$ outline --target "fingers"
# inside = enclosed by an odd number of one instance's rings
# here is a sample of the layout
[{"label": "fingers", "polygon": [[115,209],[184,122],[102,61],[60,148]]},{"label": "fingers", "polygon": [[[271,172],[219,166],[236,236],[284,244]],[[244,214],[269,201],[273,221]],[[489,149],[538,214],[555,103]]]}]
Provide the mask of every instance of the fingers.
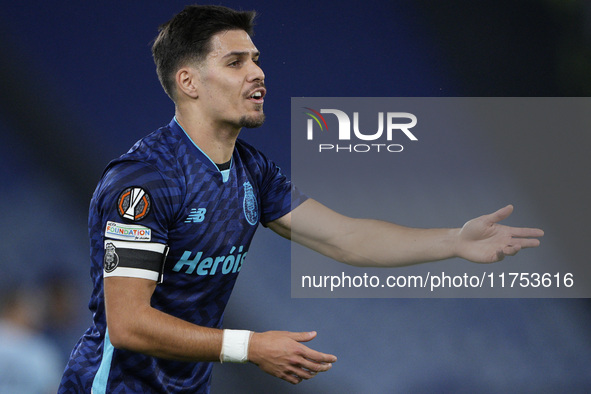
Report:
[{"label": "fingers", "polygon": [[281,378],[293,384],[297,384],[304,380],[310,379],[316,376],[320,372],[326,372],[332,368],[332,364],[328,363],[317,363],[313,361],[303,359],[298,365],[292,366],[290,373]]},{"label": "fingers", "polygon": [[[527,228],[509,227],[512,237],[527,238],[543,237],[544,231],[538,228]],[[507,218],[512,213],[515,208],[511,204],[504,207],[489,215],[490,219],[493,223],[497,223]]]},{"label": "fingers", "polygon": [[537,247],[540,245],[540,241],[537,239],[520,239],[519,242],[520,247],[523,248],[528,248]]},{"label": "fingers", "polygon": [[[319,362],[312,360],[304,359],[299,366],[307,372],[309,373],[309,377],[313,377],[320,372],[326,372],[332,368],[332,363],[323,362]],[[336,362],[336,356],[335,359]]]},{"label": "fingers", "polygon": [[534,228],[510,228],[511,238],[511,246],[518,246],[518,248],[514,254],[518,251],[523,248],[531,248],[540,246],[540,241],[537,237],[542,237],[544,234],[543,230]]},{"label": "fingers", "polygon": [[[522,227],[524,228],[501,226],[500,227],[510,234],[511,240],[511,244],[504,248],[502,252],[503,255],[514,255],[523,248],[530,248],[539,246],[540,242],[537,238],[544,236],[544,231],[538,228],[530,228]],[[513,211],[513,205],[508,205],[505,207],[500,209],[494,213],[490,214],[490,218],[493,223],[497,223],[508,217]]]},{"label": "fingers", "polygon": [[536,228],[511,228],[511,233],[513,237],[526,238],[541,237],[544,235],[544,231],[540,229]]},{"label": "fingers", "polygon": [[307,347],[301,342],[307,342],[316,337],[317,332],[301,332],[269,331],[269,332],[253,334],[249,350],[250,361],[256,364],[264,371],[293,384],[299,383],[303,380],[310,379],[320,372],[325,372],[332,368],[332,363],[336,361],[335,355],[322,353]]},{"label": "fingers", "polygon": [[517,254],[521,249],[537,247],[540,245],[540,241],[538,239],[520,238],[513,238],[511,244],[505,246],[501,251],[497,252],[498,261],[502,260],[506,256],[513,256]]},{"label": "fingers", "polygon": [[[326,372],[332,368],[332,363],[337,361],[336,356],[329,354],[322,353],[302,345],[298,359],[293,364],[294,370],[291,377],[296,379],[289,379],[296,382],[295,385],[303,380],[311,379],[320,372]],[[316,332],[309,333],[312,338],[316,336]],[[296,334],[307,334],[305,333],[293,333]]]},{"label": "fingers", "polygon": [[507,218],[512,213],[514,208],[513,205],[508,205],[504,207],[489,215],[491,220],[493,223],[497,223]]},{"label": "fingers", "polygon": [[501,261],[507,256],[513,256],[517,254],[521,249],[528,248],[536,247],[540,245],[540,241],[537,239],[527,239],[513,238],[511,244],[507,245],[501,249],[497,250],[495,262]]},{"label": "fingers", "polygon": [[522,248],[521,245],[517,244],[515,245],[510,245],[503,248],[503,256],[513,256],[518,253],[521,248]]},{"label": "fingers", "polygon": [[[314,350],[304,346],[305,351],[303,352],[302,356],[309,360],[318,362],[323,363],[329,363],[336,362],[337,359],[334,355],[322,353]],[[315,338],[318,334],[314,331],[310,332],[287,332],[287,335],[293,339],[299,342],[307,342]]]},{"label": "fingers", "polygon": [[286,335],[292,339],[299,342],[306,342],[310,341],[315,338],[318,334],[314,331],[310,331],[312,332],[286,332]]},{"label": "fingers", "polygon": [[303,379],[300,377],[294,374],[289,374],[282,378],[282,379],[290,383],[294,384],[294,385],[299,383],[302,382]]},{"label": "fingers", "polygon": [[[318,351],[311,349],[305,346],[301,356],[310,361],[323,364],[332,363],[337,361],[337,357],[333,355],[329,354],[322,353]],[[323,370],[317,370],[319,372]]]}]

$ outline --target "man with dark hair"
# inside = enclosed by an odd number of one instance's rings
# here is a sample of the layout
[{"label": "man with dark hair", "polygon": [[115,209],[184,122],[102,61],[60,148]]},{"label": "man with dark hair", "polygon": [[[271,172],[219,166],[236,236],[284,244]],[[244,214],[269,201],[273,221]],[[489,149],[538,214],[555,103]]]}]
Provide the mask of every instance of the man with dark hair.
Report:
[{"label": "man with dark hair", "polygon": [[[114,392],[209,392],[212,362],[252,362],[270,374],[295,384],[330,369],[337,357],[315,351],[301,343],[314,339],[316,332],[262,332],[222,329],[223,312],[259,222],[283,236],[349,265],[390,267],[457,257],[483,263],[495,262],[524,248],[538,246],[542,230],[506,227],[496,223],[510,215],[512,206],[467,222],[462,229],[412,229],[385,222],[347,218],[302,195],[269,159],[237,137],[242,127],[259,127],[264,121],[265,76],[259,65],[259,52],[251,40],[253,14],[212,6],[189,6],[162,27],[152,49],[162,85],[175,104],[175,116],[170,123],[139,141],[129,152],[109,164],[93,196],[90,209],[91,271],[94,287],[90,303],[94,322],[73,350],[59,392],[109,393]],[[298,226],[291,224],[292,211],[299,215]]]},{"label": "man with dark hair", "polygon": [[153,57],[156,64],[158,77],[166,93],[174,100],[175,82],[174,75],[179,65],[190,61],[197,63],[204,59],[211,49],[210,37],[219,32],[231,30],[244,30],[249,36],[253,36],[253,23],[256,15],[255,11],[239,12],[226,8],[217,6],[188,6],[169,21],[162,25],[152,48]]}]

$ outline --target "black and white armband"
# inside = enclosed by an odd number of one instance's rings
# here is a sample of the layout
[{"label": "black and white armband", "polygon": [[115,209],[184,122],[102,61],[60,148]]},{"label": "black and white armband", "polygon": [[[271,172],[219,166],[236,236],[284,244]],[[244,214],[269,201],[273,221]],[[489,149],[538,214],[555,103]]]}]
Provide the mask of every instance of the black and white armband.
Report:
[{"label": "black and white armband", "polygon": [[[168,250],[168,246],[161,243],[147,242],[140,240],[134,241],[115,239],[117,234],[111,233],[105,233],[106,238],[104,242],[104,254],[103,273],[105,278],[114,276],[133,277],[153,280],[158,282],[162,281],[164,264]],[[116,225],[120,232],[123,227],[126,231],[138,230],[138,226],[128,226],[117,223],[110,222],[107,227]]]}]

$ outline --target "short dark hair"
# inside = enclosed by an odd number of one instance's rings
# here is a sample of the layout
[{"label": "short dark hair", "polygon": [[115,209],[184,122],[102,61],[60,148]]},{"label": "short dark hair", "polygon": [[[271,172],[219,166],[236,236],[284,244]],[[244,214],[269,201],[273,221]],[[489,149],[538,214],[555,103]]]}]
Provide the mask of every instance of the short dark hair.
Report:
[{"label": "short dark hair", "polygon": [[159,32],[152,47],[152,52],[158,77],[166,93],[174,100],[175,87],[174,76],[178,69],[188,62],[198,62],[203,60],[211,50],[211,37],[220,32],[231,30],[244,30],[252,37],[253,33],[254,19],[257,14],[253,11],[237,11],[223,6],[203,5],[191,5],[186,7],[169,21],[159,27]]}]

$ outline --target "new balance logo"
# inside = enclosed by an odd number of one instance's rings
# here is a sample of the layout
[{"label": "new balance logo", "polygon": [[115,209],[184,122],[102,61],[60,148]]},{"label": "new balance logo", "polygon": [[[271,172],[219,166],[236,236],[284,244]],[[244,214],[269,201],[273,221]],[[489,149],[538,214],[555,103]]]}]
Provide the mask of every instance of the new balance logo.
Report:
[{"label": "new balance logo", "polygon": [[185,221],[185,223],[198,223],[203,222],[203,221],[205,217],[206,209],[204,208],[192,208],[189,215],[188,216]]}]

